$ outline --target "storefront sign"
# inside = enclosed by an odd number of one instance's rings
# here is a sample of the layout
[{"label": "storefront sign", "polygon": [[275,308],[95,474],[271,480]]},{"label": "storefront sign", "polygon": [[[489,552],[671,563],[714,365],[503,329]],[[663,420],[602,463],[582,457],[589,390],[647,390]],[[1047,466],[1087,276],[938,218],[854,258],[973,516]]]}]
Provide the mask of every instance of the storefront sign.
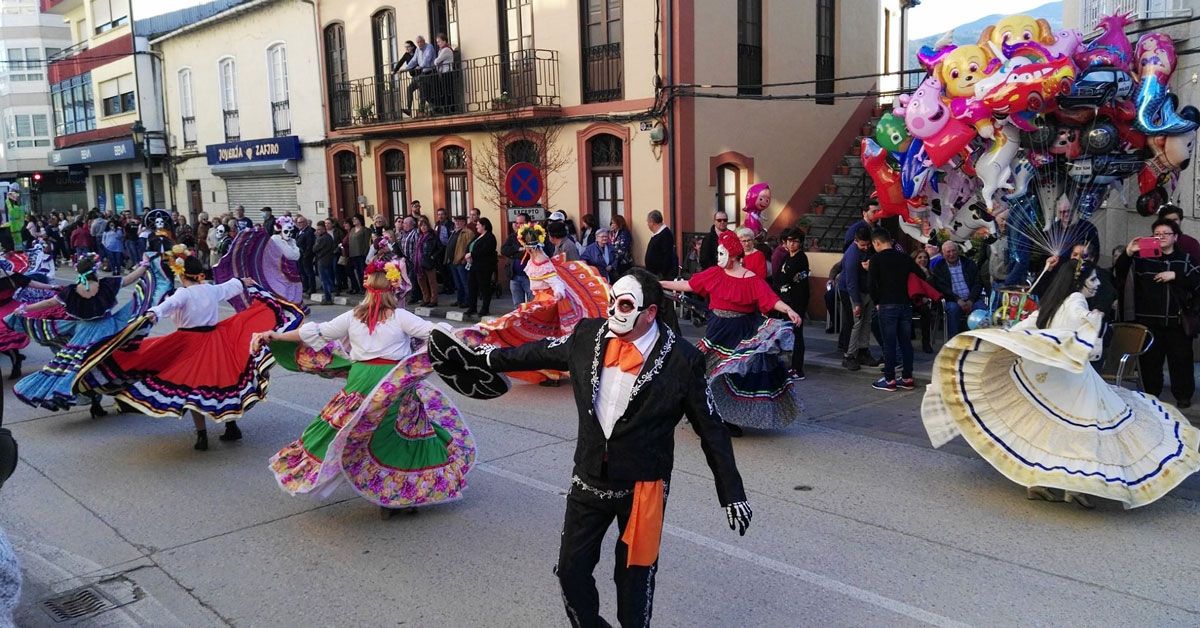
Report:
[{"label": "storefront sign", "polygon": [[54,166],[61,166],[127,160],[135,159],[137,155],[132,139],[119,141],[67,148],[51,151],[50,156],[50,164]]},{"label": "storefront sign", "polygon": [[212,145],[206,147],[207,162],[210,166],[230,164],[249,163],[260,161],[296,160],[302,159],[302,152],[298,136],[281,137]]}]

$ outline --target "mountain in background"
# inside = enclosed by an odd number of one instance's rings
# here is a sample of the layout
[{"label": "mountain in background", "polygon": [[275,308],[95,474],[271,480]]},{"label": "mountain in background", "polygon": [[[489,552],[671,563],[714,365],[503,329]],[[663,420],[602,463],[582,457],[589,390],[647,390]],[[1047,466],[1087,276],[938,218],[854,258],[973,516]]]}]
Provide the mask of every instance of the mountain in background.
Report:
[{"label": "mountain in background", "polygon": [[[988,26],[994,24],[1008,14],[993,14],[953,28],[953,43],[958,44],[972,44],[977,42],[984,29]],[[1054,30],[1060,30],[1063,25],[1063,2],[1059,0],[1022,13],[1033,17],[1046,19]],[[939,33],[921,39],[909,40],[907,48],[909,58],[905,67],[911,69],[920,67],[917,61],[917,53],[922,46],[932,45],[940,39],[944,33]]]}]

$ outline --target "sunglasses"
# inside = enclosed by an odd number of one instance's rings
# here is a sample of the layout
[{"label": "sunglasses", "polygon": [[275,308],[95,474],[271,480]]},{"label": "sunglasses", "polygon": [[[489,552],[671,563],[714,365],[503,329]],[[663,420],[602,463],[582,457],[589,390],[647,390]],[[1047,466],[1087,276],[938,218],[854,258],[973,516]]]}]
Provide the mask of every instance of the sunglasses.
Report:
[{"label": "sunglasses", "polygon": [[728,221],[728,219],[714,219],[714,222],[723,223],[727,223]]}]

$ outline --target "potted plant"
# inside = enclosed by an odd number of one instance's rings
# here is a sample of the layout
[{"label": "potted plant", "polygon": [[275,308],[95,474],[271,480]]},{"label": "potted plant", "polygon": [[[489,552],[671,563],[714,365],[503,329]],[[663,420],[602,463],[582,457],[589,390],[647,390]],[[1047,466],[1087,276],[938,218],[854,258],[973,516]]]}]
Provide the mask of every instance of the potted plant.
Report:
[{"label": "potted plant", "polygon": [[510,108],[513,103],[506,90],[501,95],[492,99],[491,104],[491,108],[494,110],[502,110]]},{"label": "potted plant", "polygon": [[362,120],[370,120],[373,116],[374,104],[369,104],[358,107],[357,112],[358,117]]}]

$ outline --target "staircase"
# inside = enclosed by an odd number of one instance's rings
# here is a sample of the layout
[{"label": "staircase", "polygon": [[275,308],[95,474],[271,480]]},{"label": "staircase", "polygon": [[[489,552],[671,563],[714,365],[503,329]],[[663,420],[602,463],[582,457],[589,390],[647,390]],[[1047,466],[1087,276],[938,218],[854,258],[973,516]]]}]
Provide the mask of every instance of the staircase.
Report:
[{"label": "staircase", "polygon": [[823,214],[818,215],[811,210],[805,214],[810,224],[808,250],[835,252],[840,253],[845,234],[851,224],[861,219],[866,200],[874,190],[873,183],[861,163],[860,153],[862,137],[872,137],[875,126],[883,114],[891,108],[890,104],[876,104],[870,121],[860,130],[863,134],[855,137],[842,158],[844,166],[832,178],[824,193],[817,196],[816,201],[824,205]]}]

